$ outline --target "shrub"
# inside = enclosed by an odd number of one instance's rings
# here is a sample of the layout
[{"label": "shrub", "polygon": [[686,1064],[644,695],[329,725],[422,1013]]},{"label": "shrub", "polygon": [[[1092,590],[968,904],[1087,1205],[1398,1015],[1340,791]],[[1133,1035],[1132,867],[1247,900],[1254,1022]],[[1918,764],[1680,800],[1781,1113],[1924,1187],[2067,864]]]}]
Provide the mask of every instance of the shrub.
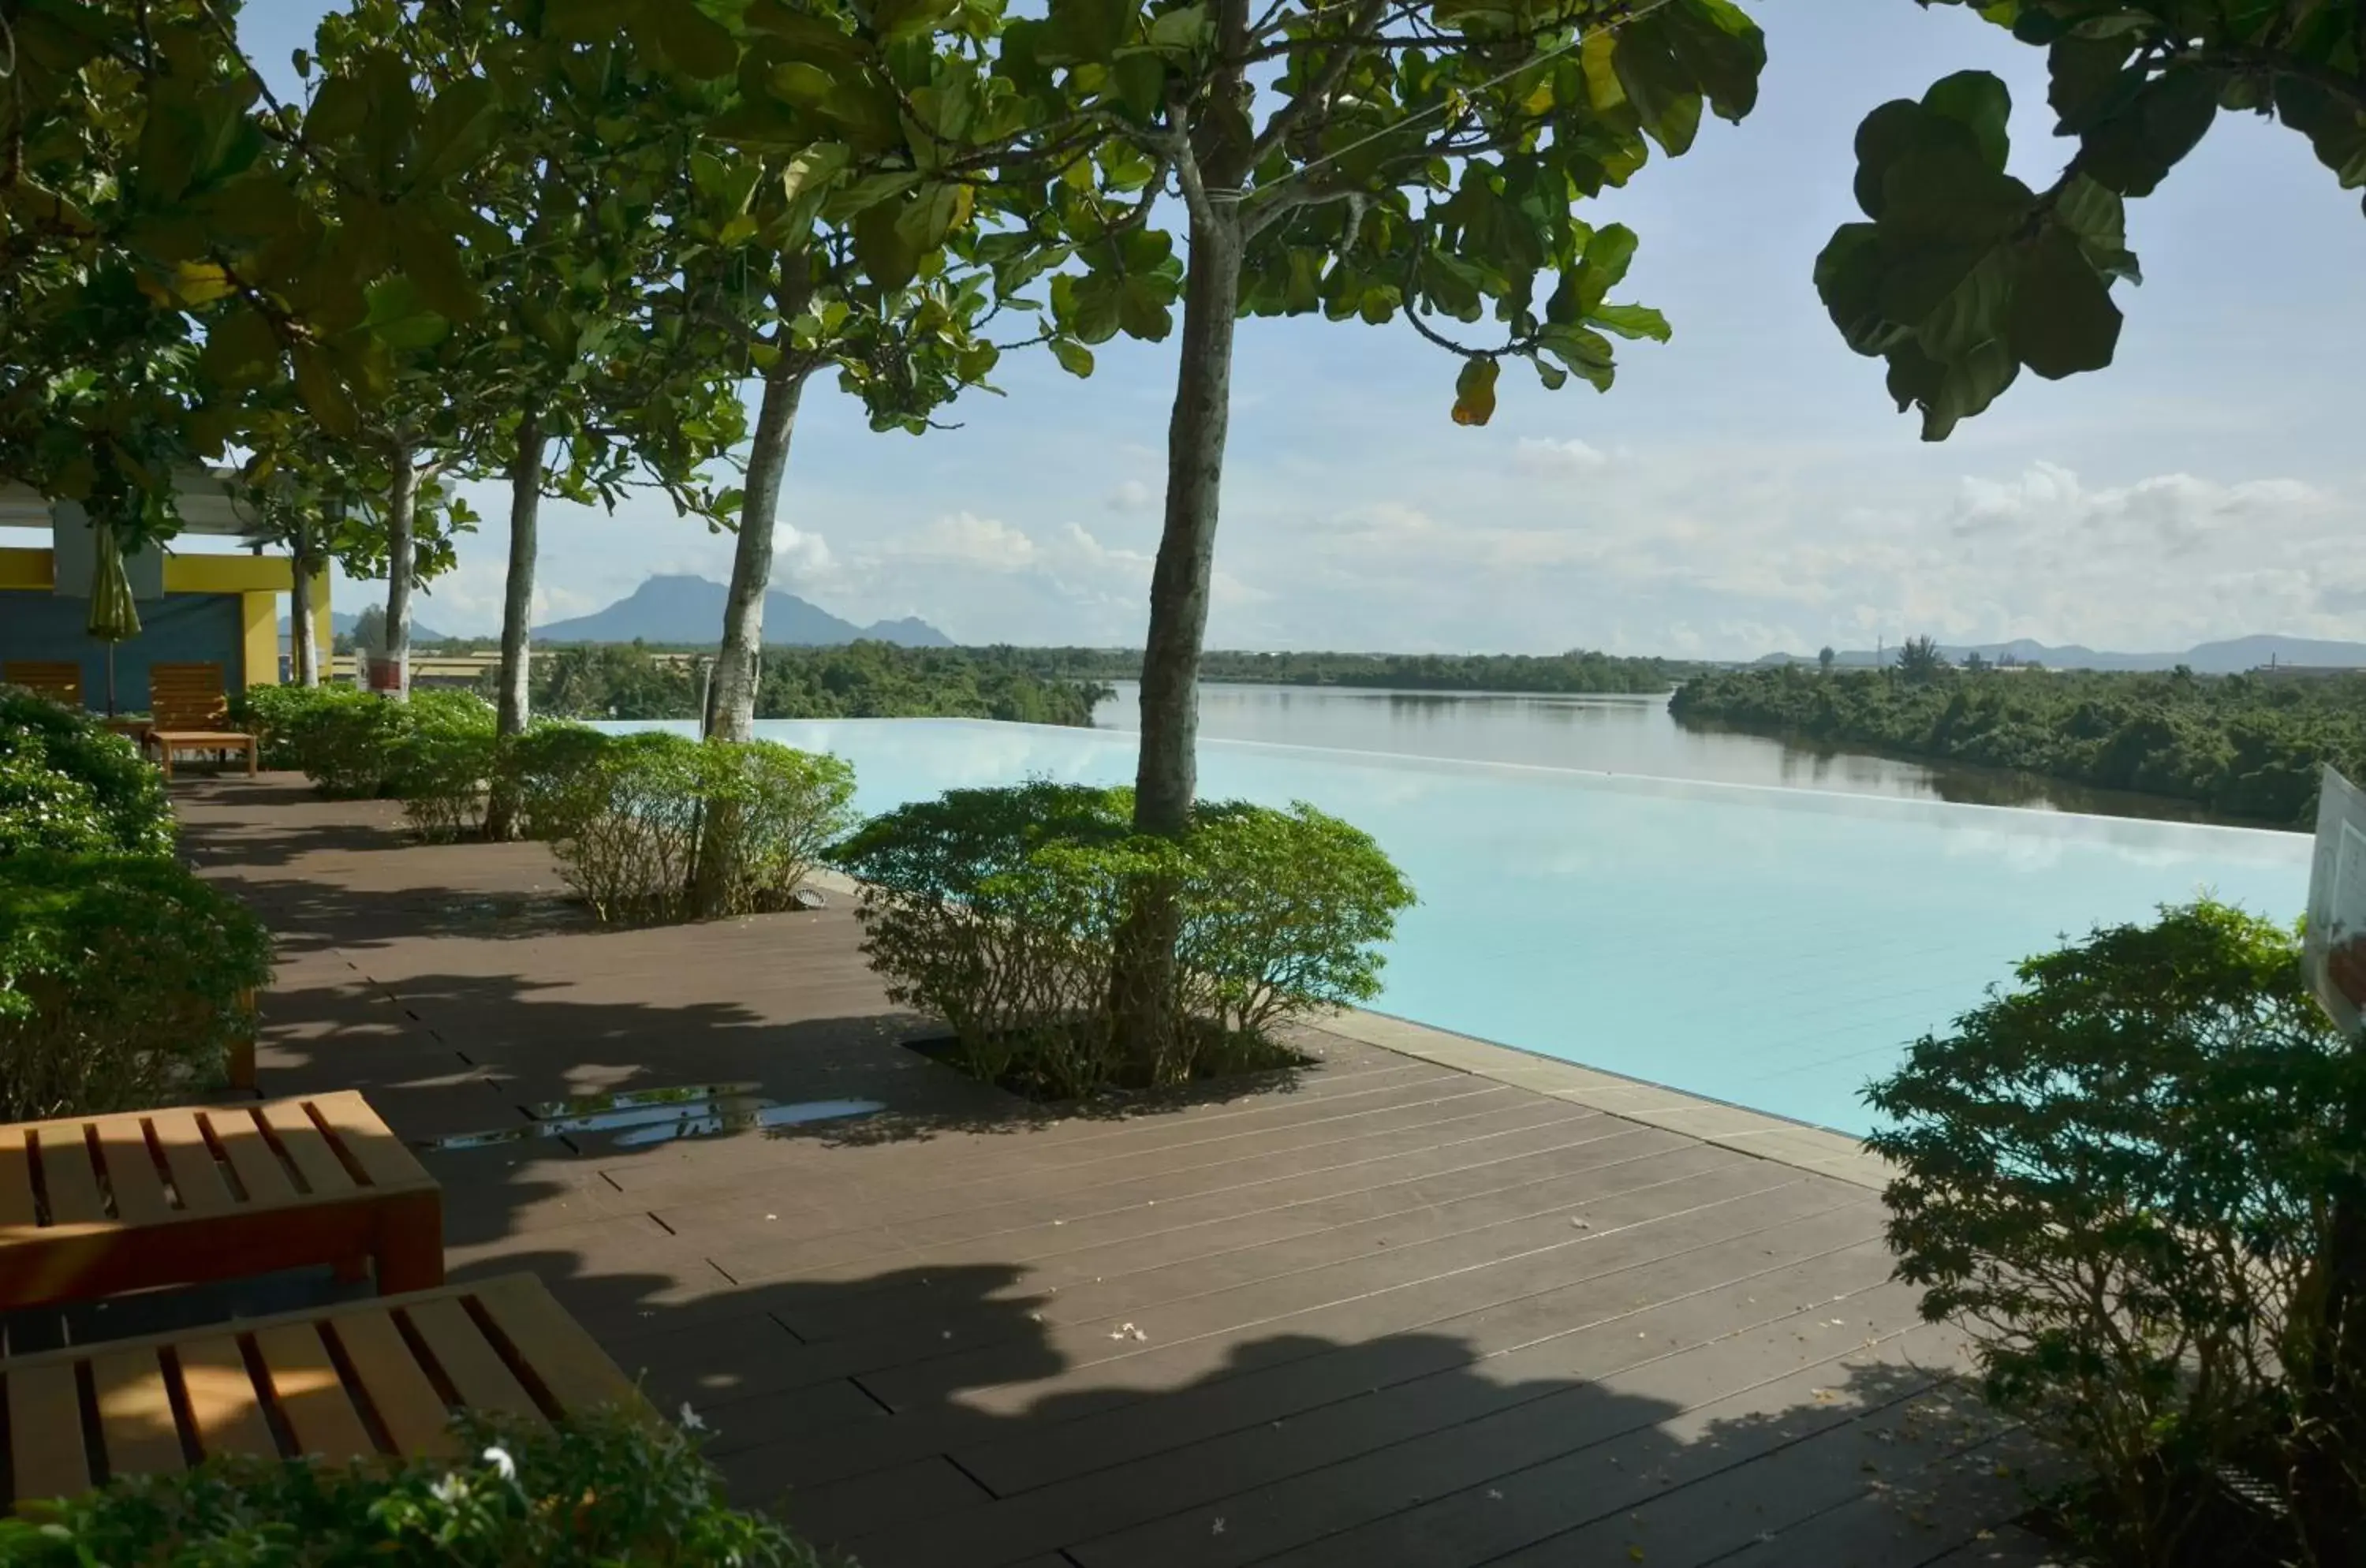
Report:
[{"label": "shrub", "polygon": [[[1004,789],[956,791],[874,818],[839,852],[839,863],[866,885],[860,909],[869,954],[896,1000],[941,1016],[958,1037],[966,1067],[979,1076],[1070,1099],[1111,1087],[1154,1087],[1289,1060],[1274,1033],[1294,1019],[1375,996],[1384,943],[1413,893],[1375,843],[1353,827],[1301,804],[1286,812],[1239,803],[1207,804],[1182,844],[1132,834],[1131,792],[1037,783]],[[1173,995],[1153,999],[1155,1014],[1172,1021],[1150,1041],[1128,1038],[1118,985],[1120,944],[1144,896],[1173,898],[1181,921]]]},{"label": "shrub", "polygon": [[2289,1529],[2236,1504],[2224,1479],[2240,1473],[2282,1491],[2299,1534],[2366,1529],[2366,1453],[2353,1409],[2347,1430],[2309,1415],[2295,1382],[2298,1369],[2323,1369],[2340,1293],[2327,1291],[2338,1187],[2360,1156],[2366,1059],[2335,1034],[2307,996],[2293,933],[2207,901],[2166,911],[2157,924],[2112,928],[2020,966],[2020,987],[1971,1010],[1946,1038],[1924,1038],[1867,1099],[1893,1122],[1867,1143],[1902,1168],[1886,1194],[1900,1278],[1926,1288],[1923,1314],[1969,1327],[1989,1398],[2088,1462],[2094,1477],[2075,1514],[2096,1549],[2125,1563],[2340,1561],[2291,1540],[2242,1542],[2245,1532]]},{"label": "shrub", "polygon": [[169,852],[173,844],[173,818],[160,772],[141,760],[130,740],[108,731],[95,717],[28,693],[0,687],[0,855],[18,847],[105,850],[135,854]]},{"label": "shrub", "polygon": [[407,705],[381,705],[400,710],[387,744],[385,773],[377,793],[401,800],[409,820],[428,839],[451,839],[479,829],[496,753],[496,719],[493,708],[469,693],[446,691],[414,693]]},{"label": "shrub", "polygon": [[597,1416],[546,1429],[467,1417],[463,1450],[475,1460],[335,1468],[302,1461],[216,1460],[184,1473],[131,1477],[43,1513],[42,1521],[0,1520],[0,1560],[16,1568],[82,1568],[94,1563],[149,1563],[160,1568],[213,1568],[232,1563],[320,1568],[366,1563],[447,1564],[455,1568],[819,1568],[823,1559],[779,1526],[726,1505],[719,1478],[682,1434],[613,1416]]},{"label": "shrub", "polygon": [[573,739],[551,743],[545,758],[558,758],[542,813],[557,818],[559,834],[553,845],[563,875],[604,923],[661,923],[783,908],[828,847],[851,827],[852,768],[838,758],[808,754],[770,742],[704,742],[664,732],[615,737],[599,748]]},{"label": "shrub", "polygon": [[243,996],[269,978],[269,935],[242,906],[165,856],[93,856],[28,851],[0,859],[0,1122],[140,1108],[221,1082],[229,1043],[252,1026]]},{"label": "shrub", "polygon": [[580,724],[544,720],[530,725],[524,733],[500,741],[497,768],[516,793],[523,836],[552,840],[566,836],[595,802],[597,769],[615,738]]}]

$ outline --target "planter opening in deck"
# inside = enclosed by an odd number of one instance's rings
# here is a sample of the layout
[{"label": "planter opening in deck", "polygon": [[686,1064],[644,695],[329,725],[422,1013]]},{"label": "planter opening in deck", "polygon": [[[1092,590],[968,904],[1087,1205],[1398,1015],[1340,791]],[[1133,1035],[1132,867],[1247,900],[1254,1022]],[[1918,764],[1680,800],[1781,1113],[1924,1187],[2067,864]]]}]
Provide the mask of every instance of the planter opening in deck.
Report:
[{"label": "planter opening in deck", "polygon": [[[1282,1036],[1289,1024],[1377,996],[1382,946],[1414,894],[1369,836],[1302,803],[1284,811],[1234,801],[1202,805],[1189,837],[1178,842],[1133,834],[1130,792],[1034,783],[1010,788],[956,791],[874,818],[834,858],[865,886],[858,909],[868,953],[895,999],[945,1020],[953,1043],[932,1053],[975,1076],[1041,1100],[1070,1100],[1111,1090],[1153,1090],[1299,1063]],[[1154,1010],[1166,1023],[1145,1037],[1125,1024],[1145,1014],[1120,987],[1141,966],[1120,964],[1120,940],[1140,898],[1171,898],[1181,920],[1176,962]]]}]

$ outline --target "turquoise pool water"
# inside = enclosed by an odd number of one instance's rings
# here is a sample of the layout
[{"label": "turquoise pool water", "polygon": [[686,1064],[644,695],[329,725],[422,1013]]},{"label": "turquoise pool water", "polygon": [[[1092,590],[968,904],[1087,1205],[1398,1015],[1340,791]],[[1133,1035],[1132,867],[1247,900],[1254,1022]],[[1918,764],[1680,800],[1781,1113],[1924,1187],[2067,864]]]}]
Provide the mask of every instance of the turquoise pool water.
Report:
[{"label": "turquoise pool water", "polygon": [[[1201,794],[1313,803],[1369,830],[1413,879],[1422,897],[1391,947],[1381,1011],[1811,1122],[1861,1134],[1871,1125],[1858,1091],[1921,1032],[1943,1027],[2024,957],[2100,923],[2132,919],[2203,889],[2279,919],[2297,916],[2304,901],[2310,842],[2302,834],[1228,741],[1201,742]],[[1105,784],[1131,782],[1134,754],[1131,735],[960,720],[766,721],[764,737],[842,755],[857,767],[860,806],[873,811],[952,787],[1048,778]]]}]

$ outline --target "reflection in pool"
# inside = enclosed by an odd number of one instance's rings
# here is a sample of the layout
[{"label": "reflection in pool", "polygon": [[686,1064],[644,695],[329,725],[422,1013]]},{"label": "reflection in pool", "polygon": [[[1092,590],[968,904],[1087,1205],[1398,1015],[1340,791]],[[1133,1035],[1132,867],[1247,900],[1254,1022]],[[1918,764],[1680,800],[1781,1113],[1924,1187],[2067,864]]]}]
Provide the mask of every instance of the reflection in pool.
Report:
[{"label": "reflection in pool", "polygon": [[[1381,1011],[1823,1125],[1861,1132],[1871,1124],[1858,1091],[1921,1032],[1944,1027],[2025,957],[2101,922],[2134,919],[2203,889],[2277,919],[2298,916],[2304,899],[2310,843],[2300,834],[1241,742],[1201,742],[1201,794],[1314,803],[1372,832],[1421,894],[1391,947]],[[948,788],[1033,777],[1115,784],[1132,779],[1133,739],[1124,734],[959,720],[765,721],[760,735],[845,756],[857,766],[860,806],[873,811]]]}]

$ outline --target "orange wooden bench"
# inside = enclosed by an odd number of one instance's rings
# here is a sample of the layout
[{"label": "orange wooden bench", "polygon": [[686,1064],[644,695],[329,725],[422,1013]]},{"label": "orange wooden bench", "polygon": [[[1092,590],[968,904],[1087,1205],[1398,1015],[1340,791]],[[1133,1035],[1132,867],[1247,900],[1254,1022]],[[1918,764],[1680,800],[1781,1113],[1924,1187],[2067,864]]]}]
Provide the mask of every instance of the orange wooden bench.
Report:
[{"label": "orange wooden bench", "polygon": [[11,660],[0,665],[0,683],[23,688],[78,711],[84,708],[81,665],[73,661]]},{"label": "orange wooden bench", "polygon": [[457,1408],[510,1415],[533,1424],[611,1406],[658,1418],[636,1388],[533,1275],[520,1274],[334,1307],[0,1359],[7,1421],[0,1432],[0,1471],[13,1506],[75,1495],[118,1475],[181,1472],[193,1457],[315,1458],[332,1464],[382,1457],[461,1457],[449,1418]]},{"label": "orange wooden bench", "polygon": [[223,669],[218,662],[153,664],[149,672],[152,721],[144,740],[157,750],[165,777],[170,780],[175,754],[187,751],[226,753],[244,751],[249,776],[254,776],[259,766],[258,739],[253,734],[230,729]]},{"label": "orange wooden bench", "polygon": [[285,1269],[332,1263],[352,1278],[373,1260],[381,1294],[426,1288],[443,1281],[440,1188],[355,1091],[231,1106],[173,1109],[0,1126],[0,1309],[83,1301],[155,1287],[243,1278]]}]

